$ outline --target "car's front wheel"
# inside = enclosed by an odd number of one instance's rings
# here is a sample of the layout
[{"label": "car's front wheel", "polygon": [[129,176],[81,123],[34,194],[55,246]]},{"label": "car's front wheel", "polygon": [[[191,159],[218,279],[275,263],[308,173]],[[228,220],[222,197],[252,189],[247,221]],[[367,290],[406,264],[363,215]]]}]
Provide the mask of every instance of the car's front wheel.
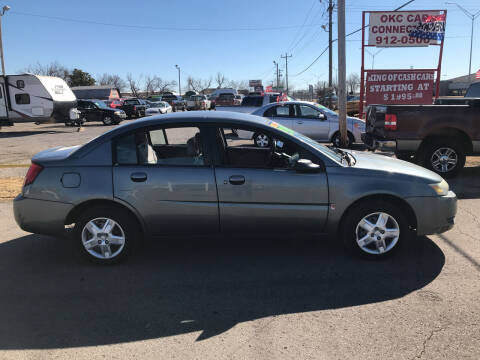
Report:
[{"label": "car's front wheel", "polygon": [[348,250],[362,257],[377,259],[383,258],[396,252],[402,243],[407,241],[412,234],[406,217],[403,211],[398,206],[382,201],[369,202],[365,201],[356,205],[350,209],[345,218],[342,236],[344,243]]},{"label": "car's front wheel", "polygon": [[74,231],[74,237],[78,250],[82,256],[93,262],[104,264],[115,263],[123,260],[132,254],[137,244],[140,233],[137,223],[133,220],[130,214],[123,210],[112,206],[96,206],[83,212],[76,221]]},{"label": "car's front wheel", "polygon": [[110,116],[106,115],[103,119],[103,124],[108,126],[113,124],[114,122],[113,118]]},{"label": "car's front wheel", "polygon": [[[336,132],[332,138],[332,142],[335,147],[340,148],[342,147],[341,141],[341,137],[340,132]],[[347,144],[345,144],[345,148],[350,148],[354,142],[354,136],[349,132],[347,132]]]}]

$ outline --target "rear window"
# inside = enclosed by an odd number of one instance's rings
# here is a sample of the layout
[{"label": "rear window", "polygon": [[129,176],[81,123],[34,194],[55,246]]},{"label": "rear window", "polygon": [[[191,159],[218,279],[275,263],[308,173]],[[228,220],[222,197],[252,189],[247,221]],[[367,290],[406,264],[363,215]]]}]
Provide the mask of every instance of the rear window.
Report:
[{"label": "rear window", "polygon": [[125,100],[124,103],[130,105],[137,105],[141,103],[139,101],[135,99],[136,100]]},{"label": "rear window", "polygon": [[471,84],[465,96],[466,97],[480,97],[480,82],[478,83]]},{"label": "rear window", "polygon": [[263,97],[261,96],[246,96],[242,101],[242,106],[261,106],[263,103]]}]

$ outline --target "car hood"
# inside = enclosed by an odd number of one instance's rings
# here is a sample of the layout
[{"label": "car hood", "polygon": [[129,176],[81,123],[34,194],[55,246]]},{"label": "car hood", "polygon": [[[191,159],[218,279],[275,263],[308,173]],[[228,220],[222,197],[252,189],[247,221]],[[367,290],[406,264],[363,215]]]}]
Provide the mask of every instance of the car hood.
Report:
[{"label": "car hood", "polygon": [[431,171],[419,166],[406,161],[400,160],[387,156],[369,153],[354,151],[349,151],[354,157],[356,161],[354,168],[385,172],[391,174],[411,176],[423,179],[430,183],[436,183],[440,182],[444,179],[437,174]]},{"label": "car hood", "polygon": [[41,164],[49,162],[57,161],[66,159],[68,157],[78,149],[82,146],[78,145],[77,146],[63,147],[57,147],[45,150],[38,153],[32,158],[32,162],[40,163]]}]

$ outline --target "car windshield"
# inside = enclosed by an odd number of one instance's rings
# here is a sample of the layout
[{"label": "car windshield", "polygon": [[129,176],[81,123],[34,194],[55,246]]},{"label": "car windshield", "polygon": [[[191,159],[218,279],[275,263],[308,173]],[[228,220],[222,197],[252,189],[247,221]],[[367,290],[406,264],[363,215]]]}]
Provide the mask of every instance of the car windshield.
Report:
[{"label": "car windshield", "polygon": [[471,84],[465,96],[466,97],[480,97],[480,83],[473,83],[475,84]]},{"label": "car windshield", "polygon": [[333,111],[322,105],[315,103],[313,103],[314,105],[320,109],[326,114],[334,115],[337,116],[337,113]]},{"label": "car windshield", "polygon": [[94,104],[98,107],[103,109],[107,109],[109,107],[102,101],[93,101]]},{"label": "car windshield", "polygon": [[342,163],[342,156],[338,153],[325,146],[320,144],[314,140],[289,128],[279,124],[273,121],[267,121],[267,124],[272,127],[283,132],[300,140],[315,148],[315,149],[319,151],[323,154],[341,163]]}]

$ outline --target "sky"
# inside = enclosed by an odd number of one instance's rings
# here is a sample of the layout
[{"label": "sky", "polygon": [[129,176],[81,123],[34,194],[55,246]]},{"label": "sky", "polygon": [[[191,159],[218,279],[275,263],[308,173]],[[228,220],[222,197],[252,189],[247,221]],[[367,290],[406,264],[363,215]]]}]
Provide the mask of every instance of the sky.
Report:
[{"label": "sky", "polygon": [[[56,61],[69,68],[79,68],[95,76],[105,73],[117,74],[123,77],[130,72],[137,78],[150,74],[177,81],[178,75],[175,63],[181,67],[182,86],[186,86],[186,77],[213,78],[218,71],[233,80],[262,79],[265,85],[271,83],[275,76],[273,60],[280,63],[280,69],[285,72],[285,60],[280,57],[284,54],[293,55],[288,59],[289,84],[297,89],[328,79],[328,51],[306,71],[300,74],[328,45],[328,33],[320,27],[327,23],[326,0],[229,0],[179,1],[145,0],[136,2],[119,0],[83,1],[47,0],[9,0],[10,11],[2,17],[2,31],[6,69],[9,74],[21,72],[29,65],[38,63],[45,64]],[[468,74],[471,20],[455,6],[432,0],[417,0],[401,10],[448,9],[446,35],[442,66],[442,80]],[[383,50],[375,56],[375,69],[437,68],[439,47],[432,46],[428,48],[393,48]],[[384,0],[380,6],[378,0],[346,0],[346,33],[361,28],[362,10],[392,10],[407,0]],[[347,74],[360,72],[361,60],[361,32],[346,38]],[[472,66],[473,73],[480,68],[480,17],[475,21]],[[458,0],[459,4],[472,12],[480,11],[480,0]],[[366,52],[365,63],[367,68],[372,66],[372,57]],[[333,35],[336,39],[337,25],[335,11],[334,16]],[[337,66],[337,47],[334,45],[334,71]],[[379,50],[370,48],[373,53]]]}]

